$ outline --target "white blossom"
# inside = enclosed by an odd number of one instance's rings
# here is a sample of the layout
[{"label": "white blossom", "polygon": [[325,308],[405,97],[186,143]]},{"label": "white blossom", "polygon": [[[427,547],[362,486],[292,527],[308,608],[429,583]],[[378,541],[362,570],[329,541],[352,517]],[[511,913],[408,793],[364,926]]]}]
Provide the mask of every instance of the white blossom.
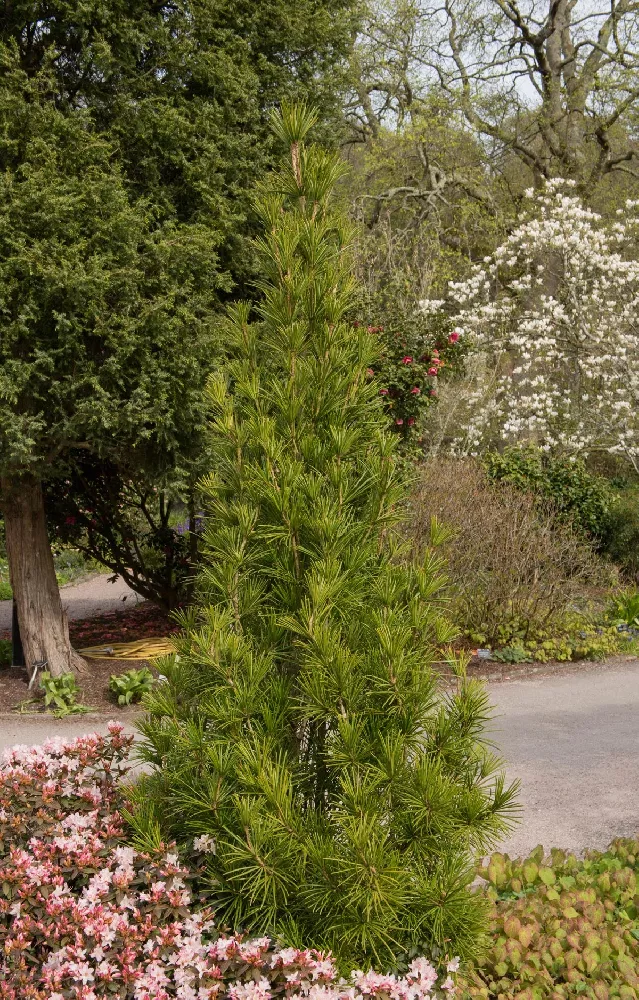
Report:
[{"label": "white blossom", "polygon": [[531,203],[501,247],[463,282],[450,282],[449,295],[455,329],[463,329],[471,347],[469,366],[471,386],[454,448],[455,453],[476,454],[499,439],[514,442],[531,439],[545,449],[556,448],[573,455],[602,449],[624,457],[639,472],[639,261],[632,258],[639,220],[632,215],[638,203],[627,202],[623,221],[608,226],[600,216],[584,206],[567,181],[552,180],[541,193],[527,192]]}]

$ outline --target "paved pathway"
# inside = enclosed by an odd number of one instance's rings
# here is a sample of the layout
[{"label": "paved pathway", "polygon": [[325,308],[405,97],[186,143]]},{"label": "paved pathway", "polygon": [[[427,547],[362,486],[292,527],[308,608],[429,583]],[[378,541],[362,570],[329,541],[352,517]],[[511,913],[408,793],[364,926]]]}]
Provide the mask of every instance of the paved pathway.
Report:
[{"label": "paved pathway", "polygon": [[[506,759],[510,776],[522,779],[523,822],[501,847],[513,855],[526,853],[539,843],[580,851],[588,847],[603,849],[614,837],[639,835],[639,661],[597,667],[585,666],[560,676],[539,676],[489,685],[496,716],[492,726],[493,738]],[[56,733],[71,736],[90,731],[106,731],[106,720],[93,717],[58,720],[0,716],[0,750],[14,743],[37,743]],[[133,719],[129,717],[126,728],[133,732]]]},{"label": "paved pathway", "polygon": [[639,836],[639,660],[595,669],[589,667],[560,676],[533,677],[489,686],[497,716],[492,724],[493,737],[508,764],[509,775],[522,779],[523,820],[501,849],[515,855],[527,852],[540,843],[580,851],[588,847],[602,849],[616,836]]},{"label": "paved pathway", "polygon": [[[129,588],[121,578],[117,578],[115,582],[110,582],[110,575],[97,575],[74,584],[67,585],[61,588],[62,601],[70,620],[88,618],[119,610],[123,605],[127,607],[143,599]],[[0,630],[11,629],[12,601],[0,601]]]}]

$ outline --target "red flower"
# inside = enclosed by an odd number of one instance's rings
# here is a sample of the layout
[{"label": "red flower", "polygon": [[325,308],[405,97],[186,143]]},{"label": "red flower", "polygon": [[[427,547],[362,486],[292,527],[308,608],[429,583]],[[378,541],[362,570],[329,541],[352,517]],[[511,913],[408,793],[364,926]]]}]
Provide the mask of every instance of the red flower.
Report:
[{"label": "red flower", "polygon": [[68,525],[75,525],[76,521],[75,517],[70,516],[65,519],[65,524]]},{"label": "red flower", "polygon": [[458,331],[454,331],[449,335],[448,339],[450,343],[456,343],[459,339],[460,335]]},{"label": "red flower", "polygon": [[395,424],[399,426],[403,425],[403,421],[404,422],[402,418],[398,418],[397,420],[396,418]]},{"label": "red flower", "polygon": [[432,367],[428,369],[428,375],[431,376],[436,376],[438,372],[438,371],[437,367]]},{"label": "red flower", "polygon": [[366,373],[368,377],[373,377],[374,373],[373,369],[368,367]]},{"label": "red flower", "polygon": [[429,394],[431,395],[429,396],[437,396],[437,392],[435,389],[431,389]]},{"label": "red flower", "polygon": [[419,387],[416,386],[410,390],[411,394],[416,395],[420,394],[421,391]]},{"label": "red flower", "polygon": [[414,425],[415,421],[415,419],[414,417],[410,417],[407,422],[409,426],[410,426]]},{"label": "red flower", "polygon": [[401,359],[401,363],[408,365],[413,363],[413,359],[412,356],[405,356]]},{"label": "red flower", "polygon": [[387,389],[381,389],[379,393],[379,394],[383,396],[388,395],[389,390]]}]

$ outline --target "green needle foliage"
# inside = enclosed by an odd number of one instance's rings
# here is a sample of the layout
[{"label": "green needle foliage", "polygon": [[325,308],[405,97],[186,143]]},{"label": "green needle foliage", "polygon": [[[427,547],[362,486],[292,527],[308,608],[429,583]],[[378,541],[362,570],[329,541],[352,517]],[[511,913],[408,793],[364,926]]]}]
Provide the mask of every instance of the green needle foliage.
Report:
[{"label": "green needle foliage", "polygon": [[243,302],[230,309],[227,336],[231,357],[225,374],[208,382],[217,461],[203,485],[208,512],[199,608],[186,615],[178,655],[160,666],[169,679],[149,696],[145,754],[155,771],[138,787],[137,840],[150,846],[168,835],[187,845],[192,836],[207,834],[216,842],[208,863],[207,890],[221,919],[236,929],[277,934],[291,942],[332,949],[341,962],[396,964],[409,949],[437,946],[446,954],[471,954],[484,919],[482,905],[470,889],[475,852],[485,852],[507,826],[515,790],[506,788],[481,733],[488,714],[484,690],[460,674],[455,694],[440,696],[430,667],[436,647],[451,639],[451,629],[442,613],[443,565],[433,550],[419,566],[403,558],[394,529],[404,514],[409,490],[369,369],[379,350],[374,337],[343,320],[353,295],[349,226],[329,208],[329,196],[342,167],[334,155],[302,144],[315,115],[298,106],[273,119],[276,133],[289,144],[292,156],[258,202],[265,233],[257,244],[263,278],[256,322]]}]

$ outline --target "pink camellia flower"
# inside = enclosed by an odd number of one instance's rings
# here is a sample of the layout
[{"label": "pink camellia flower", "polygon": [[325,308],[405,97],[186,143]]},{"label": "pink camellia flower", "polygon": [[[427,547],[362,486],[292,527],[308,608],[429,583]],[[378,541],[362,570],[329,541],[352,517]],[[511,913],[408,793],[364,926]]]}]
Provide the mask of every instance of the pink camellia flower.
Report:
[{"label": "pink camellia flower", "polygon": [[433,376],[437,375],[438,371],[437,367],[432,367],[428,369],[428,374],[429,376]]},{"label": "pink camellia flower", "polygon": [[411,394],[415,395],[419,395],[421,391],[419,387],[416,386],[410,390]]},{"label": "pink camellia flower", "polygon": [[437,392],[435,389],[431,389],[429,395],[432,396],[437,396]]},{"label": "pink camellia flower", "polygon": [[448,339],[450,343],[455,343],[459,340],[460,336],[460,335],[458,331],[454,331],[449,335]]},{"label": "pink camellia flower", "polygon": [[395,422],[396,424],[396,425],[400,426],[403,425],[403,421],[404,422],[402,418],[397,418]]},{"label": "pink camellia flower", "polygon": [[415,424],[415,419],[414,417],[410,417],[409,419],[408,417],[407,423],[410,427],[411,426]]},{"label": "pink camellia flower", "polygon": [[408,365],[413,363],[413,357],[411,356],[405,356],[401,359],[401,363]]},{"label": "pink camellia flower", "polygon": [[374,373],[374,370],[371,368],[367,368],[367,369],[366,373],[368,377],[373,377]]},{"label": "pink camellia flower", "polygon": [[388,395],[389,390],[387,389],[381,389],[379,393],[379,394],[383,396]]}]

